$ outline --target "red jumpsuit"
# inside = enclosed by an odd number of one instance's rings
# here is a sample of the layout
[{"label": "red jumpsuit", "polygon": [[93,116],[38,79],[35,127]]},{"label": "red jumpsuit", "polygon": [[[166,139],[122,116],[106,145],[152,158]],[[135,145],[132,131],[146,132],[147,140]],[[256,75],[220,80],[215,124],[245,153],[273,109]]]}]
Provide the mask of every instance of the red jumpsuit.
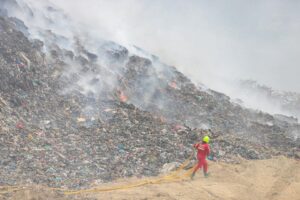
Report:
[{"label": "red jumpsuit", "polygon": [[206,143],[201,143],[203,144],[198,143],[193,146],[198,150],[197,155],[198,163],[196,167],[193,172],[194,173],[203,166],[203,169],[204,173],[207,173],[208,167],[206,159],[207,156],[209,155],[210,151],[209,145]]}]

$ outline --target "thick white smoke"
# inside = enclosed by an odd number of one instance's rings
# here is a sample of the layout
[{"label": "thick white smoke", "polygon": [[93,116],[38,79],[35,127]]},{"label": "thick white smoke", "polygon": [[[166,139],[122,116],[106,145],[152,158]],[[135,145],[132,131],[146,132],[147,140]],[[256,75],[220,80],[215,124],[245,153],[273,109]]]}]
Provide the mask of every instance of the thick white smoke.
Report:
[{"label": "thick white smoke", "polygon": [[[207,1],[191,0],[187,1],[173,0],[160,1],[156,0],[89,0],[85,1],[75,0],[43,0],[39,1],[29,0],[18,0],[32,6],[36,13],[52,4],[64,10],[65,15],[48,15],[47,18],[51,18],[53,23],[45,23],[43,16],[38,16],[36,21],[28,23],[32,26],[39,26],[53,30],[58,34],[70,38],[85,34],[85,42],[96,42],[91,38],[102,38],[114,41],[128,47],[136,45],[160,57],[164,62],[177,67],[196,82],[201,82],[213,89],[241,98],[246,105],[272,113],[288,114],[269,101],[259,101],[264,103],[257,107],[254,102],[262,99],[249,100],[245,95],[234,95],[237,91],[235,86],[230,83],[236,79],[251,79],[278,89],[300,92],[300,84],[298,79],[300,58],[300,48],[296,45],[299,41],[300,27],[300,15],[298,11],[300,7],[300,2],[294,1],[251,1],[243,2],[235,0],[229,2],[217,1]],[[71,44],[66,41],[64,47],[69,49]]]},{"label": "thick white smoke", "polygon": [[127,46],[133,44],[141,47],[157,55],[168,64],[174,65],[196,82],[201,82],[212,88],[230,95],[234,98],[242,98],[245,106],[273,113],[279,113],[291,115],[291,112],[284,110],[281,105],[252,90],[252,94],[245,93],[236,80],[247,79],[255,80],[262,84],[267,85],[275,89],[300,92],[300,84],[298,79],[300,58],[299,59],[300,48],[295,44],[299,43],[300,25],[300,15],[298,11],[300,7],[300,2],[290,1],[255,1],[243,2],[234,0],[229,3],[220,1],[214,2],[193,0],[185,1],[174,0],[176,1],[130,0],[126,1],[118,0],[109,1],[97,0],[82,1],[76,0],[68,1],[50,0],[63,8],[74,19],[87,27],[92,34],[100,35]]},{"label": "thick white smoke", "polygon": [[224,83],[222,79],[253,79],[277,89],[300,91],[300,86],[298,78],[300,57],[296,56],[300,53],[300,48],[296,45],[299,41],[300,25],[299,26],[300,15],[298,11],[300,7],[300,2],[294,1],[250,1],[244,2],[233,0],[229,3],[221,1],[209,1],[190,0],[186,1],[174,0],[159,1],[155,0],[114,0],[110,1],[98,0],[81,1],[77,0],[50,0],[63,8],[74,19],[84,24],[90,32],[105,37],[122,44],[135,44],[159,56],[169,64],[175,65],[185,72],[200,80],[209,86],[217,88]]}]

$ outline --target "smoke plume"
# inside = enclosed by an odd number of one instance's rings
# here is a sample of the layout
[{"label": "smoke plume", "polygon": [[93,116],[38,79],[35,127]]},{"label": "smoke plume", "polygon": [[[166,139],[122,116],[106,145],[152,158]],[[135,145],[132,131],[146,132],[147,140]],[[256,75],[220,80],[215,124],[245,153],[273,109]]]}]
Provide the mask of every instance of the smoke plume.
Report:
[{"label": "smoke plume", "polygon": [[[133,45],[139,46],[147,51],[159,56],[164,62],[175,66],[195,82],[201,82],[213,89],[241,98],[249,106],[273,113],[287,113],[270,101],[266,101],[263,105],[257,107],[243,95],[234,95],[237,90],[231,83],[236,80],[251,79],[275,89],[300,92],[300,84],[298,79],[300,58],[299,38],[300,30],[300,15],[298,11],[300,7],[300,2],[294,1],[250,1],[244,2],[233,0],[229,3],[220,1],[205,1],[191,0],[187,1],[173,0],[160,1],[156,0],[114,0],[110,1],[100,0],[81,1],[77,0],[43,0],[39,1],[27,0],[19,0],[20,5],[29,5],[36,15],[33,21],[27,8],[27,17],[23,13],[18,13],[30,27],[29,31],[33,37],[41,38],[43,34],[38,30],[49,29],[61,36],[58,40],[63,48],[74,49],[74,42],[69,39],[80,38],[82,44],[97,51],[97,44],[102,39],[114,41],[131,49]],[[45,9],[52,12],[44,12]],[[64,12],[55,12],[59,10]]]}]

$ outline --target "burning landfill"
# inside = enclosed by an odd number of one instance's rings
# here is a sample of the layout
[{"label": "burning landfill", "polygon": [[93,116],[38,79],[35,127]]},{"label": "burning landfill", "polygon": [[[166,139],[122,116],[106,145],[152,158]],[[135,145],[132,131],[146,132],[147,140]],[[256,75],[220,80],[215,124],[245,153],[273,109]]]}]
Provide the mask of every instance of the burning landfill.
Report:
[{"label": "burning landfill", "polygon": [[[278,154],[300,159],[300,139],[294,135],[299,135],[300,129],[298,122],[284,116],[278,117],[261,112],[244,108],[234,102],[226,95],[198,87],[174,67],[162,64],[156,56],[146,55],[141,51],[138,55],[131,52],[126,48],[110,41],[100,40],[96,49],[88,46],[79,38],[73,37],[73,49],[64,48],[60,43],[67,43],[71,40],[50,30],[37,29],[40,38],[35,38],[21,19],[9,16],[7,10],[0,8],[0,144],[0,183],[6,185],[29,184],[44,184],[54,187],[85,188],[96,182],[108,182],[121,177],[140,176],[151,176],[159,174],[167,163],[182,163],[192,152],[192,144],[207,133],[212,139],[212,155],[216,161],[239,162],[240,157],[247,159],[264,159]],[[17,2],[1,0],[1,4],[12,6]],[[49,8],[47,12],[58,12]]]}]

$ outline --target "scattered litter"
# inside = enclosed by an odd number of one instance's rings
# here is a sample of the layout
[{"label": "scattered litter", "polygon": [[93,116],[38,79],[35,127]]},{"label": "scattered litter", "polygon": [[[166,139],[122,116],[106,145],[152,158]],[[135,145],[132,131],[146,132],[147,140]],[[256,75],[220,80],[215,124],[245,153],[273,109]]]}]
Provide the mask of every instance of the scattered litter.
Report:
[{"label": "scattered litter", "polygon": [[[183,161],[192,153],[191,146],[200,140],[205,133],[212,137],[212,161],[238,162],[239,156],[248,159],[261,159],[276,155],[299,156],[299,141],[289,137],[289,133],[295,131],[299,133],[299,125],[267,114],[248,110],[231,103],[227,96],[213,91],[199,90],[189,79],[172,67],[162,64],[155,66],[158,61],[153,62],[149,59],[129,54],[127,48],[116,45],[110,50],[111,43],[106,44],[104,53],[110,59],[108,63],[118,68],[121,81],[114,87],[102,80],[92,81],[91,89],[83,92],[81,85],[73,84],[81,77],[92,74],[100,76],[99,71],[115,75],[113,71],[96,64],[102,57],[96,57],[86,50],[83,57],[80,51],[69,52],[72,56],[65,57],[66,53],[55,44],[47,46],[49,53],[44,56],[40,50],[34,47],[33,43],[11,25],[9,19],[0,18],[0,27],[4,27],[0,34],[0,138],[1,142],[0,155],[0,183],[7,185],[16,185],[21,182],[27,184],[45,184],[52,187],[84,188],[95,182],[106,182],[129,176],[156,176],[162,171],[170,171]],[[62,76],[65,71],[72,69],[73,63],[83,68],[67,76]],[[48,44],[62,39],[50,31]],[[97,94],[99,88],[110,88]]]}]

